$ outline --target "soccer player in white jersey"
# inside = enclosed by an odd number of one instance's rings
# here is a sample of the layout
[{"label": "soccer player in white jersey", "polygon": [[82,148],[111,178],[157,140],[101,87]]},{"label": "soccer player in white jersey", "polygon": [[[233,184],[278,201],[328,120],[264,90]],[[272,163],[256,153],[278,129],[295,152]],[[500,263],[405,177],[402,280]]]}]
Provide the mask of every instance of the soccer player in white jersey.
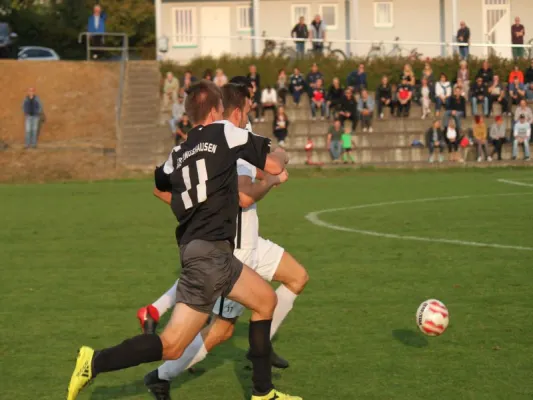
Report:
[{"label": "soccer player in white jersey", "polygon": [[[267,174],[241,159],[237,163],[238,180],[241,211],[238,216],[234,255],[240,260],[248,265],[267,281],[277,281],[281,283],[276,292],[278,301],[274,314],[271,331],[271,338],[275,333],[292,308],[296,298],[303,290],[308,280],[307,272],[293,257],[280,246],[259,236],[257,210],[256,202],[263,198],[272,188],[286,181],[288,174],[274,176]],[[233,335],[235,322],[245,309],[241,304],[224,298],[219,298],[213,309],[214,318],[193,341],[179,359],[166,362],[145,376],[145,384],[157,400],[170,400],[170,381],[195,364],[203,360],[214,347],[227,340]],[[144,332],[153,332],[161,315],[174,305],[178,280],[167,292],[152,304],[139,310],[137,314]],[[232,110],[236,106],[224,103],[225,117],[237,126],[244,126],[251,131],[251,124],[246,121],[232,121]],[[272,352],[272,365],[279,368],[289,367],[287,362]],[[154,190],[155,195],[165,202],[170,203],[170,195]]]}]

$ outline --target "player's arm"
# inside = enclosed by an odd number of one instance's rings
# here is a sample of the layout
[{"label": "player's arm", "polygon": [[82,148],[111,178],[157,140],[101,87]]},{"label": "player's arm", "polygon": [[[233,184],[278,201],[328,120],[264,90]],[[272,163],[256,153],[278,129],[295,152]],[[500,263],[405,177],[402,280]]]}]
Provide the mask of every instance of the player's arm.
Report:
[{"label": "player's arm", "polygon": [[251,176],[239,176],[238,182],[239,198],[239,205],[243,208],[247,208],[259,201],[274,187],[287,181],[288,177],[288,172],[284,169],[281,174],[275,175],[264,173],[264,179],[253,182]]},{"label": "player's arm", "polygon": [[154,188],[153,192],[154,196],[160,199],[161,200],[165,203],[169,205],[171,204],[172,194],[169,192],[160,191],[159,189],[155,188]]},{"label": "player's arm", "polygon": [[154,175],[154,179],[155,187],[158,191],[163,192],[172,192],[172,186],[170,176],[174,170],[175,166],[174,167],[173,153],[179,149],[179,145],[173,149],[165,163],[155,168]]}]

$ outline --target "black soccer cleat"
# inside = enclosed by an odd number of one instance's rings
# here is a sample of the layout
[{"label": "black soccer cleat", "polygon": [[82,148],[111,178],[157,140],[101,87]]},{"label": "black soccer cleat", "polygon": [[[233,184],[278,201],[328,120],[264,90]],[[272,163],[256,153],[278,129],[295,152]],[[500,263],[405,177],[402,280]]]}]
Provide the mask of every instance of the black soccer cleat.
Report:
[{"label": "black soccer cleat", "polygon": [[170,382],[168,381],[159,379],[157,369],[147,374],[144,378],[144,383],[148,390],[153,396],[157,400],[171,400],[170,393]]},{"label": "black soccer cleat", "polygon": [[[271,365],[276,368],[281,369],[285,369],[289,367],[289,362],[283,358],[281,357],[272,349],[271,356]],[[251,361],[250,350],[246,353],[246,358]]]}]

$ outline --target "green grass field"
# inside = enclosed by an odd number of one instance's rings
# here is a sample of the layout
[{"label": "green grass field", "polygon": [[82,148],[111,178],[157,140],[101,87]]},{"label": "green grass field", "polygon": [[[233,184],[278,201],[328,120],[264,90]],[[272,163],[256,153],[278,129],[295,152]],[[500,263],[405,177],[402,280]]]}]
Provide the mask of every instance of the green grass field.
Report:
[{"label": "green grass field", "polygon": [[[533,399],[533,328],[531,297],[533,290],[533,170],[486,169],[465,171],[381,171],[306,173],[296,171],[286,185],[273,191],[260,205],[261,235],[281,244],[306,266],[312,278],[274,342],[277,351],[291,361],[290,369],[275,374],[275,385],[307,399],[455,399]],[[97,348],[112,345],[139,332],[135,314],[137,308],[154,300],[174,282],[179,270],[174,234],[175,222],[168,208],[151,196],[151,181],[138,181],[0,186],[1,321],[2,331],[0,343],[1,399],[63,399],[78,346],[85,343]],[[172,399],[203,400],[249,399],[250,375],[244,357],[247,346],[247,313],[238,325],[234,339],[218,348],[202,364],[198,375],[185,374],[173,384]],[[80,395],[80,399],[150,399],[142,383],[143,375],[156,367],[157,363],[101,376]],[[442,300],[450,310],[450,325],[443,337],[424,337],[418,330],[413,317],[420,302],[433,297]],[[315,210],[365,206],[317,215],[327,226],[313,224],[304,217]],[[496,179],[514,180],[523,186],[504,184]],[[486,243],[495,247],[474,246],[463,242]]]}]

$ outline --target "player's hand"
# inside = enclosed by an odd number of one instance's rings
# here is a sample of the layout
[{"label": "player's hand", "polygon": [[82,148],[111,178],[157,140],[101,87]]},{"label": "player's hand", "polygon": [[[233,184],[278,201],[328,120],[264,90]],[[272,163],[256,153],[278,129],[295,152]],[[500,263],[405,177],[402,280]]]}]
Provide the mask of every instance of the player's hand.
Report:
[{"label": "player's hand", "polygon": [[285,169],[280,173],[282,174],[277,175],[278,181],[279,181],[278,185],[284,183],[288,180],[289,176],[289,174],[287,170]]}]

